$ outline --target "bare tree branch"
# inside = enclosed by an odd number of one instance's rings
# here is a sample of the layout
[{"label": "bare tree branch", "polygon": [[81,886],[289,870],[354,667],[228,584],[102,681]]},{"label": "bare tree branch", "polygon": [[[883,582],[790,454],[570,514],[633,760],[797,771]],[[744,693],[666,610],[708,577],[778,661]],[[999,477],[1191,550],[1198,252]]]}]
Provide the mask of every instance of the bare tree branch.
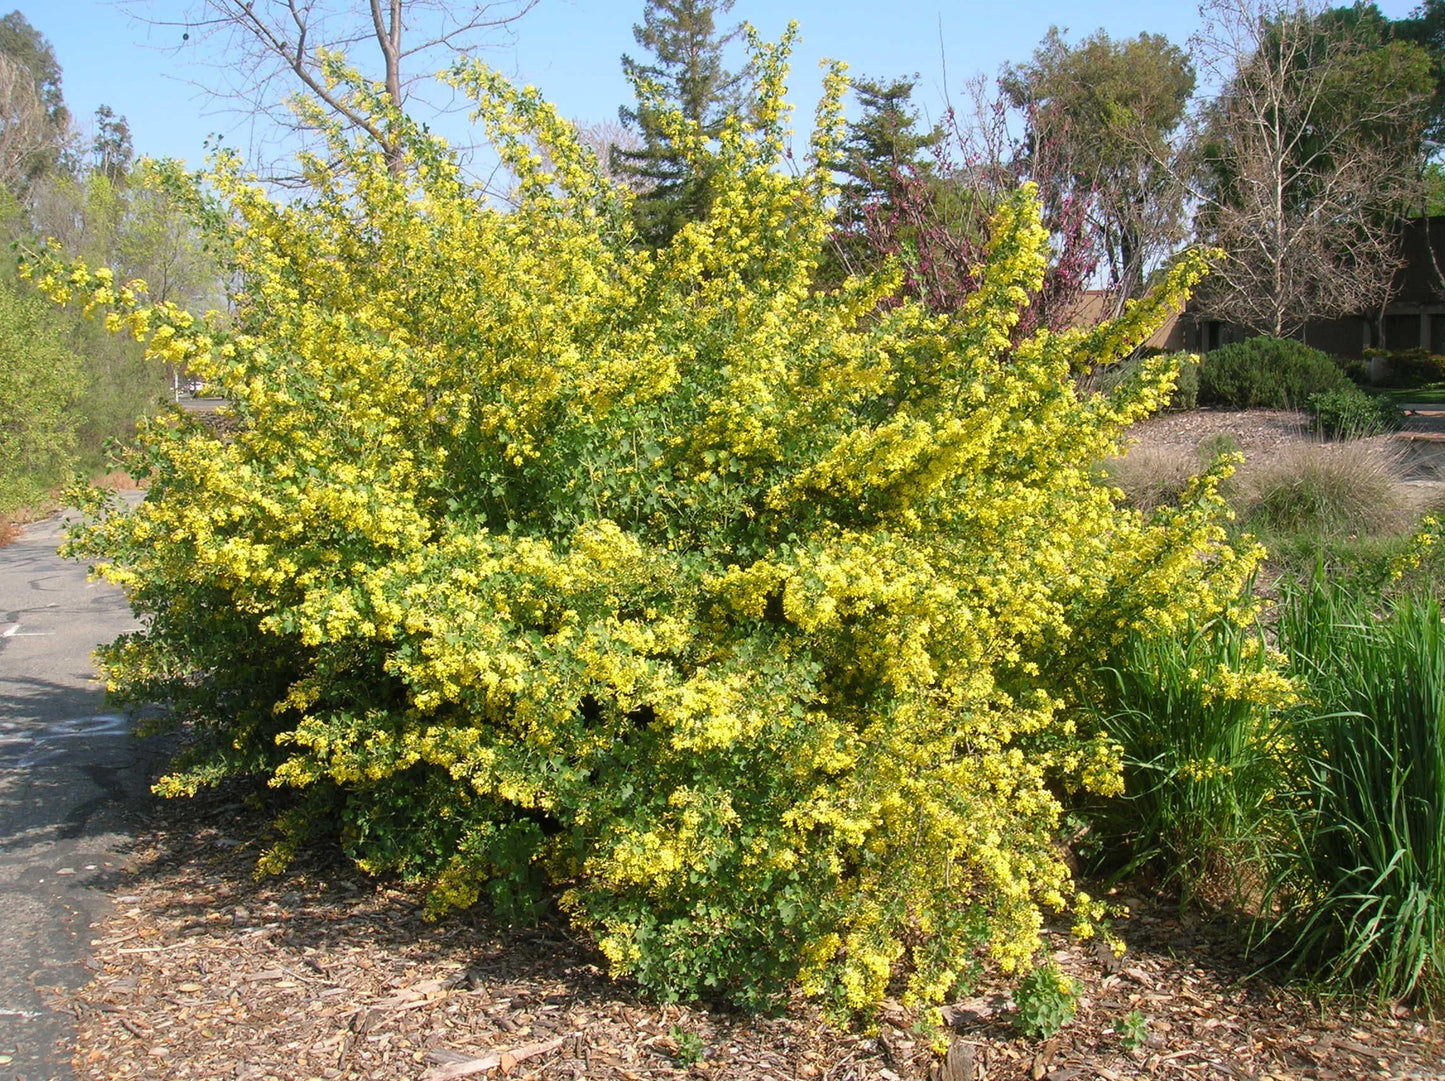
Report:
[{"label": "bare tree branch", "polygon": [[59,131],[51,120],[37,91],[33,73],[0,53],[0,185],[12,192],[22,192],[28,184],[36,157],[47,149],[59,146],[64,133]]},{"label": "bare tree branch", "polygon": [[379,85],[398,108],[442,113],[451,107],[447,92],[438,90],[441,98],[431,99],[417,89],[457,55],[499,44],[496,33],[509,34],[514,23],[534,7],[539,0],[203,0],[192,0],[187,16],[179,20],[151,18],[143,0],[128,0],[137,18],[176,36],[173,53],[198,58],[213,70],[201,88],[228,111],[270,120],[283,132],[305,131],[286,104],[292,93],[301,89],[334,115],[376,143],[396,168],[400,166],[400,148],[384,126],[357,108],[343,92],[328,83],[320,59],[325,52],[341,52],[362,76]]},{"label": "bare tree branch", "polygon": [[[1194,41],[1194,54],[1223,90],[1197,117],[1198,162],[1191,178],[1199,237],[1227,253],[1201,292],[1201,302],[1210,315],[1279,337],[1296,332],[1307,320],[1367,312],[1384,303],[1399,265],[1398,221],[1414,200],[1420,174],[1421,137],[1431,85],[1426,57],[1407,54],[1412,45],[1365,41],[1344,24],[1323,22],[1321,8],[1272,0],[1212,0],[1203,9],[1205,29]],[[1395,51],[1371,66],[1371,50]]]}]

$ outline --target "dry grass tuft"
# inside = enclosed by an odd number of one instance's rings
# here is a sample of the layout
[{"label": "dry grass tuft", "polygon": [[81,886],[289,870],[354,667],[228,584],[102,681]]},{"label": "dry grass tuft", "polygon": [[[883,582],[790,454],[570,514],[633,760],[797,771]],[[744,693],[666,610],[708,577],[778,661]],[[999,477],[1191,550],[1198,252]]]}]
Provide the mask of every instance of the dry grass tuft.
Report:
[{"label": "dry grass tuft", "polygon": [[1354,441],[1346,443],[1301,443],[1283,446],[1271,457],[1244,463],[1231,483],[1232,499],[1245,522],[1255,530],[1342,536],[1386,534],[1410,530],[1416,512],[1415,501],[1403,480],[1401,452],[1383,441]]},{"label": "dry grass tuft", "polygon": [[113,470],[94,479],[94,486],[112,491],[130,491],[144,488],[144,484],[139,484],[131,475],[123,470]]},{"label": "dry grass tuft", "polygon": [[1124,456],[1106,461],[1102,467],[1102,481],[1121,490],[1130,504],[1137,509],[1147,512],[1159,506],[1175,502],[1183,492],[1190,478],[1199,472],[1201,467],[1199,456],[1187,448],[1174,445],[1136,445]]}]

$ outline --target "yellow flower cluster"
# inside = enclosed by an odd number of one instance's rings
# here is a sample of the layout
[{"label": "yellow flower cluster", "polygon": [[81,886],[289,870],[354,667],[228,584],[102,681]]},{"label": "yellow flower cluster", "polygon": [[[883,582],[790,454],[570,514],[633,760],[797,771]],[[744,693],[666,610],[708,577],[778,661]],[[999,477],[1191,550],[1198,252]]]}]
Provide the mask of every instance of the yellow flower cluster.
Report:
[{"label": "yellow flower cluster", "polygon": [[[103,273],[41,257],[29,270],[52,296],[101,309],[114,329],[143,337],[156,360],[184,363],[227,396],[231,432],[166,418],[143,430],[134,462],[151,480],[141,507],[82,526],[71,547],[128,590],[147,627],[106,652],[109,679],[131,698],[166,701],[204,737],[167,792],[248,773],[326,800],[357,860],[435,883],[439,906],[557,884],[575,923],[593,933],[615,969],[662,991],[765,1001],[793,981],[852,1010],[878,1002],[901,971],[911,1000],[939,1002],[979,954],[1015,968],[1037,947],[1042,908],[1077,907],[1053,842],[1056,782],[1116,793],[1118,750],[1073,726],[1073,671],[1099,662],[1124,635],[1233,610],[1256,557],[1224,542],[1219,464],[1172,510],[1144,518],[1090,478],[1090,464],[1117,451],[1125,427],[1161,404],[1176,375],[1162,360],[1110,397],[1081,394],[1072,377],[1145,339],[1203,271],[1192,256],[1113,324],[1010,343],[1022,303],[1041,281],[1049,244],[1030,188],[1000,207],[981,287],[955,319],[896,302],[897,268],[826,291],[815,286],[841,132],[842,69],[827,73],[811,167],[798,177],[782,171],[786,44],[756,47],[761,107],[710,142],[674,117],[675,137],[718,182],[711,212],[655,255],[633,243],[627,204],[549,105],[478,64],[454,70],[515,181],[513,206],[490,206],[445,150],[329,57],[331,77],[400,137],[400,166],[333,129],[330,161],[303,160],[308,198],[277,204],[222,156],[195,191],[241,282],[233,320],[194,319]],[[1222,694],[1263,692],[1226,670],[1210,677]]]}]

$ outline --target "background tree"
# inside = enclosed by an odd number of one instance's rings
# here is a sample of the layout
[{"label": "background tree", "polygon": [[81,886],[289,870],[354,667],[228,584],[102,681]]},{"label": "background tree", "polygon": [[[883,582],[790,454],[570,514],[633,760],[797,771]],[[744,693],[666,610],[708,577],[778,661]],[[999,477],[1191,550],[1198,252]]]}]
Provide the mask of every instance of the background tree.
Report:
[{"label": "background tree", "polygon": [[664,246],[684,223],[704,217],[712,198],[712,180],[705,169],[685,156],[664,120],[674,111],[706,138],[715,137],[728,114],[741,107],[748,78],[746,71],[729,71],[725,64],[725,48],[741,35],[740,25],[721,32],[716,25],[716,16],[730,11],[734,0],[647,0],[642,23],[633,25],[634,40],[655,58],[646,64],[624,54],[621,67],[637,93],[637,106],[618,110],[623,127],[637,135],[640,145],[631,147],[615,142],[610,155],[612,171],[643,192],[633,204],[638,234],[649,246]]},{"label": "background tree", "polygon": [[0,19],[0,183],[20,197],[37,178],[58,166],[70,135],[70,115],[63,98],[60,67],[51,44],[16,10]]},{"label": "background tree", "polygon": [[1261,5],[1257,0],[1217,0],[1206,9],[1206,29],[1195,41],[1196,56],[1224,89],[1202,110],[1194,193],[1200,203],[1195,222],[1198,237],[1227,255],[1204,286],[1202,304],[1209,314],[1276,337],[1294,334],[1305,321],[1367,311],[1385,302],[1398,263],[1397,229],[1400,217],[1418,202],[1422,165],[1422,133],[1427,122],[1435,83],[1430,56],[1418,45],[1394,38],[1373,6],[1327,11],[1300,6]]},{"label": "background tree", "polygon": [[0,52],[29,70],[38,97],[50,122],[59,129],[68,125],[70,117],[63,98],[61,68],[51,45],[45,37],[28,22],[20,11],[16,10],[0,19]]},{"label": "background tree", "polygon": [[1030,154],[1017,135],[1021,120],[1004,95],[994,93],[981,77],[971,85],[972,114],[962,122],[951,110],[941,139],[917,131],[915,115],[897,111],[897,96],[880,97],[876,111],[909,122],[884,139],[892,123],[877,123],[865,101],[864,113],[850,127],[847,144],[855,149],[854,168],[867,177],[869,154],[881,163],[888,160],[890,143],[898,148],[931,145],[931,155],[896,156],[887,181],[874,180],[871,188],[860,178],[850,192],[845,184],[844,203],[834,247],[857,270],[891,256],[901,262],[904,295],[918,298],[936,312],[959,312],[978,288],[996,213],[1025,181],[1035,184],[1044,204],[1052,237],[1049,263],[1014,332],[1020,338],[1040,327],[1061,328],[1074,322],[1082,294],[1098,263],[1087,225],[1087,197],[1074,194],[1058,157],[1042,142]]},{"label": "background tree", "polygon": [[79,418],[75,405],[85,386],[83,362],[68,340],[64,328],[70,320],[56,318],[56,314],[29,286],[16,282],[13,269],[0,270],[0,516],[24,506],[44,501],[46,489],[67,479],[66,474],[74,464]]},{"label": "background tree", "polygon": [[[67,254],[110,269],[117,281],[145,280],[149,296],[196,311],[225,305],[221,271],[182,208],[177,187],[160,183],[163,172],[148,162],[135,163],[127,120],[104,104],[96,111],[94,137],[86,144],[75,131],[61,91],[62,73],[50,43],[16,12],[0,19],[0,240],[32,251],[49,237]],[[0,266],[0,516],[22,504],[36,504],[77,465],[89,470],[102,469],[109,440],[133,435],[137,417],[152,412],[173,387],[173,372],[145,360],[139,343],[110,334],[94,320],[41,303],[30,288]]]},{"label": "background tree", "polygon": [[1434,61],[1435,86],[1425,135],[1430,142],[1445,143],[1445,0],[1423,0],[1408,18],[1390,21],[1390,32],[1396,38],[1414,43],[1424,49]]},{"label": "background tree", "polygon": [[62,144],[61,135],[50,122],[28,69],[7,55],[0,53],[0,185],[15,198],[22,198],[38,174],[51,167],[58,156]]},{"label": "background tree", "polygon": [[934,151],[945,135],[939,124],[923,132],[911,98],[917,82],[917,75],[886,82],[861,78],[851,80],[851,88],[858,105],[858,119],[849,122],[839,169],[842,178],[832,260],[837,264],[824,272],[831,278],[866,268],[881,256],[869,239],[869,222],[896,211],[907,190],[917,183],[928,184],[933,177]]},{"label": "background tree", "polygon": [[842,186],[843,205],[890,198],[897,190],[897,175],[906,170],[931,171],[932,156],[927,152],[939,146],[944,136],[943,127],[935,125],[925,132],[918,129],[919,118],[911,100],[917,81],[915,76],[884,82],[862,78],[851,80],[851,87],[859,107],[858,120],[849,123],[840,170],[847,177]]},{"label": "background tree", "polygon": [[[13,238],[29,248],[42,238],[53,238],[65,252],[111,270],[118,281],[144,280],[149,296],[195,312],[225,307],[222,272],[213,253],[207,251],[176,194],[161,183],[161,172],[146,158],[116,176],[96,163],[79,172],[58,172],[37,183]],[[94,321],[51,310],[49,320],[73,352],[83,358],[73,402],[73,427],[78,437],[78,453],[87,468],[101,465],[107,440],[130,435],[137,417],[154,411],[158,401],[172,392],[178,371],[144,361],[143,350],[136,342],[109,334]]]},{"label": "background tree", "polygon": [[129,127],[126,118],[118,115],[107,105],[97,107],[95,115],[96,130],[91,145],[94,169],[105,176],[113,183],[122,181],[130,168],[134,155]]},{"label": "background tree", "polygon": [[[187,19],[159,24],[175,32],[177,50],[190,51],[207,42],[212,46],[217,76],[206,88],[220,98],[232,101],[241,112],[266,117],[285,131],[302,127],[286,102],[293,92],[302,88],[317,106],[339,116],[382,148],[395,170],[401,165],[396,133],[356,103],[322,73],[321,57],[328,52],[342,52],[362,76],[384,87],[390,99],[405,111],[419,95],[417,88],[460,53],[476,51],[494,32],[505,31],[536,4],[537,0],[271,0],[197,0]],[[265,137],[253,131],[253,152]]]},{"label": "background tree", "polygon": [[1027,124],[1026,153],[1053,161],[1048,169],[1061,175],[1052,197],[1066,197],[1088,206],[1088,219],[1111,287],[1120,301],[1141,294],[1149,271],[1181,241],[1185,232],[1184,188],[1174,180],[1177,154],[1173,136],[1180,129],[1195,85],[1195,71],[1186,52],[1155,33],[1115,42],[1102,30],[1071,47],[1057,27],[1051,29],[1028,64],[1008,67],[1000,83],[1012,105],[1024,115]]}]

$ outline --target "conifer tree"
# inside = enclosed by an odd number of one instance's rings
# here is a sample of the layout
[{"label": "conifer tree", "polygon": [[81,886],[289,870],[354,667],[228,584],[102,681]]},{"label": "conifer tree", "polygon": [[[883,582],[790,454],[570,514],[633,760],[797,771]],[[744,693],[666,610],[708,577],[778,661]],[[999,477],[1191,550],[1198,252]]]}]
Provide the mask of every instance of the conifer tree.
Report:
[{"label": "conifer tree", "polygon": [[925,174],[931,172],[932,160],[925,152],[939,144],[944,133],[937,124],[925,132],[919,130],[919,119],[911,101],[917,76],[885,82],[861,78],[850,81],[860,109],[859,118],[848,125],[848,134],[843,147],[842,171],[848,178],[842,186],[844,204],[889,198],[897,192],[900,172],[916,169]]},{"label": "conifer tree", "polygon": [[885,82],[860,78],[850,82],[860,110],[858,119],[849,123],[842,151],[838,217],[830,263],[822,272],[826,280],[838,280],[879,260],[883,255],[874,244],[870,224],[895,218],[900,199],[917,184],[931,183],[934,163],[925,152],[938,145],[944,132],[937,125],[925,132],[919,130],[918,116],[911,103],[917,76]]},{"label": "conifer tree", "polygon": [[611,168],[644,190],[634,205],[638,235],[649,245],[661,247],[687,222],[704,217],[711,199],[711,180],[704,170],[687,160],[663,124],[664,117],[674,108],[706,137],[714,137],[727,115],[741,104],[747,71],[731,72],[724,65],[723,51],[741,32],[740,25],[721,33],[716,26],[716,16],[730,11],[734,0],[647,0],[642,23],[633,26],[635,42],[655,57],[651,64],[623,55],[622,69],[637,91],[637,106],[618,110],[623,124],[640,136],[641,146],[635,149],[612,146]]},{"label": "conifer tree", "polygon": [[135,157],[127,118],[116,114],[110,106],[102,104],[95,110],[95,124],[96,132],[92,140],[91,149],[95,168],[114,184],[124,185]]}]

